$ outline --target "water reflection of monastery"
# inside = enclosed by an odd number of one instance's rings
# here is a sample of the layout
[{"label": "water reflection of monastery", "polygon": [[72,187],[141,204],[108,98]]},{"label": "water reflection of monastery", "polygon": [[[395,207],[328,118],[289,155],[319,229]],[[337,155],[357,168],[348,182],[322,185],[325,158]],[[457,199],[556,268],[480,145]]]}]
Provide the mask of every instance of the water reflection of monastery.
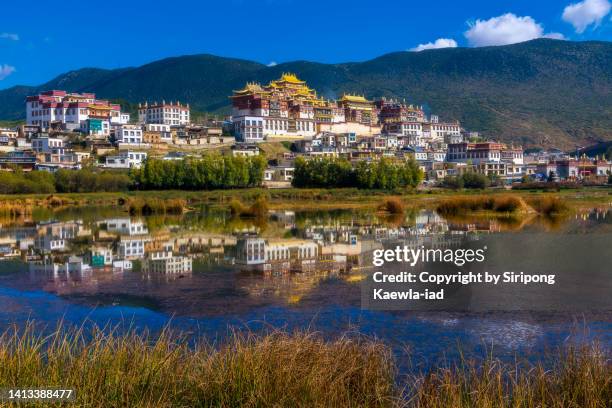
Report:
[{"label": "water reflection of monastery", "polygon": [[480,232],[499,231],[499,226],[493,222],[483,221],[471,224],[448,222],[431,211],[422,211],[400,222],[400,226],[390,225],[374,217],[329,217],[321,219],[314,215],[286,211],[272,213],[269,222],[272,232],[259,232],[256,227],[234,227],[221,221],[222,226],[211,231],[209,227],[194,226],[188,215],[174,220],[175,224],[163,223],[152,228],[147,218],[120,217],[87,221],[80,219],[61,221],[52,220],[35,222],[26,220],[16,223],[0,225],[0,260],[17,260],[25,263],[31,278],[45,281],[45,288],[52,290],[75,288],[95,288],[104,282],[123,279],[125,275],[139,276],[142,281],[160,281],[171,282],[176,279],[191,278],[195,264],[198,272],[229,270],[237,273],[237,284],[253,296],[271,293],[295,302],[324,279],[334,275],[352,280],[372,265],[371,255],[373,250],[398,245],[444,247],[458,246],[467,239],[477,239]]}]

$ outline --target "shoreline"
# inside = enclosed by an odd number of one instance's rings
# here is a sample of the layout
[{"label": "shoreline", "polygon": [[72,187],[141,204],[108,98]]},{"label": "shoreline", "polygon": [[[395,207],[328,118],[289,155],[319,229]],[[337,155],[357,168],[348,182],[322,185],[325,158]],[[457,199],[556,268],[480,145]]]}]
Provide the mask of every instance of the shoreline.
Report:
[{"label": "shoreline", "polygon": [[307,210],[312,209],[365,209],[381,203],[385,198],[396,197],[402,200],[409,208],[433,208],[445,199],[459,197],[492,196],[514,196],[524,198],[543,196],[554,196],[562,198],[569,206],[598,205],[610,205],[612,201],[612,186],[605,186],[563,190],[556,192],[495,189],[481,190],[454,190],[438,189],[410,191],[359,190],[354,188],[314,189],[305,188],[273,189],[255,188],[228,190],[195,191],[181,190],[142,191],[79,193],[29,194],[0,195],[0,205],[23,205],[47,208],[121,205],[128,199],[148,198],[160,200],[169,200],[184,199],[187,205],[226,205],[235,199],[251,202],[262,196],[267,200],[271,209]]}]

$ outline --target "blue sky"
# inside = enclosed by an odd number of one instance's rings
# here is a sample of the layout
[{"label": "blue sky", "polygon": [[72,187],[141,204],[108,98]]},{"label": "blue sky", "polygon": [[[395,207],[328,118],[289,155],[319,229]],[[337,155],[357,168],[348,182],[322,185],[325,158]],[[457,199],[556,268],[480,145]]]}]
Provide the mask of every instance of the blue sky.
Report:
[{"label": "blue sky", "polygon": [[108,0],[101,2],[32,0],[28,2],[9,0],[0,6],[0,90],[17,84],[33,85],[42,83],[63,72],[84,67],[114,68],[139,65],[168,56],[203,53],[243,58],[268,64],[297,60],[328,62],[362,61],[390,52],[448,46],[478,46],[506,44],[544,36],[574,40],[612,40],[610,0],[454,0],[404,0],[264,0],[174,1]]}]

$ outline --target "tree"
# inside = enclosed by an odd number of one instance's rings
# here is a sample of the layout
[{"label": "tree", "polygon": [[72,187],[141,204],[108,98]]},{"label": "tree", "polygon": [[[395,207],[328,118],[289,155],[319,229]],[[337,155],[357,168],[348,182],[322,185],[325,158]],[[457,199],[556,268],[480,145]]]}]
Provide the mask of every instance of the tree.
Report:
[{"label": "tree", "polygon": [[448,188],[457,189],[455,190],[462,189],[464,186],[463,178],[460,176],[456,176],[448,175],[444,178],[443,183],[443,185]]},{"label": "tree", "polygon": [[473,172],[467,172],[461,176],[463,180],[463,184],[465,188],[480,189],[485,189],[490,185],[490,181],[485,175]]},{"label": "tree", "polygon": [[307,159],[300,157],[295,160],[295,168],[293,182],[294,187],[321,187],[325,188],[354,187],[365,189],[378,189],[391,190],[400,187],[415,187],[422,180],[423,174],[414,160],[408,162],[398,163],[385,158],[372,163],[361,161],[353,167],[347,159],[327,158],[321,158]]}]

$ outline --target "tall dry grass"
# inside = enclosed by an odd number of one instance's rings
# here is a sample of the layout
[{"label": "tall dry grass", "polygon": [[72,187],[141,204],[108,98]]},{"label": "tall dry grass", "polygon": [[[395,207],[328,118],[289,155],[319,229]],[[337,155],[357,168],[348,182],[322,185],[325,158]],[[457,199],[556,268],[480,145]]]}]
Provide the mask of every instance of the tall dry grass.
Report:
[{"label": "tall dry grass", "polygon": [[508,195],[481,195],[477,196],[462,196],[452,197],[445,200],[438,204],[437,209],[438,213],[445,215],[459,215],[467,212],[484,211],[490,211],[500,213],[513,213],[526,208],[525,202],[519,197]]},{"label": "tall dry grass", "polygon": [[571,407],[579,407],[602,408],[611,406],[612,398],[612,362],[597,346],[592,346],[573,347],[560,351],[554,360],[552,367],[546,368],[540,363],[534,364],[519,362],[512,364],[502,362],[490,356],[478,364],[473,361],[467,361],[451,367],[439,368],[425,375],[413,378],[413,386],[407,390],[412,396],[405,404],[410,407],[500,408]]},{"label": "tall dry grass", "polygon": [[48,336],[38,334],[34,325],[29,323],[23,330],[9,329],[0,336],[0,387],[63,387],[77,390],[74,406],[107,407],[395,407],[485,408],[578,407],[607,408],[612,400],[612,364],[609,356],[594,345],[568,349],[553,357],[554,364],[547,368],[538,363],[503,363],[490,355],[482,361],[465,361],[453,366],[434,368],[427,373],[405,377],[398,376],[391,350],[380,342],[360,337],[341,337],[335,340],[325,340],[313,333],[298,332],[294,333],[276,332],[264,335],[236,334],[218,348],[202,342],[189,346],[186,339],[166,331],[155,337],[131,332],[120,334],[112,330],[60,329]]},{"label": "tall dry grass", "polygon": [[263,197],[259,197],[249,206],[245,205],[239,200],[235,198],[230,201],[229,206],[231,215],[235,216],[244,217],[264,218],[267,217],[269,208],[267,200]]},{"label": "tall dry grass", "polygon": [[15,201],[17,202],[9,201],[0,202],[0,215],[7,217],[19,217],[23,216],[30,215],[32,211],[32,206],[29,202]]},{"label": "tall dry grass", "polygon": [[187,201],[183,199],[168,199],[149,197],[134,197],[124,200],[125,205],[130,213],[131,214],[140,214],[144,215],[157,214],[181,214],[187,210]]},{"label": "tall dry grass", "polygon": [[532,197],[527,200],[528,204],[537,212],[542,215],[551,216],[561,215],[569,211],[569,206],[558,196],[545,195],[541,196]]},{"label": "tall dry grass", "polygon": [[405,205],[401,198],[397,197],[388,197],[378,206],[378,210],[381,211],[386,212],[390,214],[404,214],[405,210]]},{"label": "tall dry grass", "polygon": [[219,407],[352,406],[375,407],[389,406],[395,393],[394,366],[390,351],[381,343],[344,337],[329,342],[314,334],[276,332],[266,335],[236,334],[221,347],[214,348],[204,343],[191,347],[179,337],[164,333],[155,338],[134,333],[120,335],[96,330],[92,333],[85,333],[81,330],[59,330],[46,338],[37,334],[31,324],[23,331],[6,331],[0,338],[0,387],[46,387],[57,386],[76,389],[76,406],[101,407]]}]

